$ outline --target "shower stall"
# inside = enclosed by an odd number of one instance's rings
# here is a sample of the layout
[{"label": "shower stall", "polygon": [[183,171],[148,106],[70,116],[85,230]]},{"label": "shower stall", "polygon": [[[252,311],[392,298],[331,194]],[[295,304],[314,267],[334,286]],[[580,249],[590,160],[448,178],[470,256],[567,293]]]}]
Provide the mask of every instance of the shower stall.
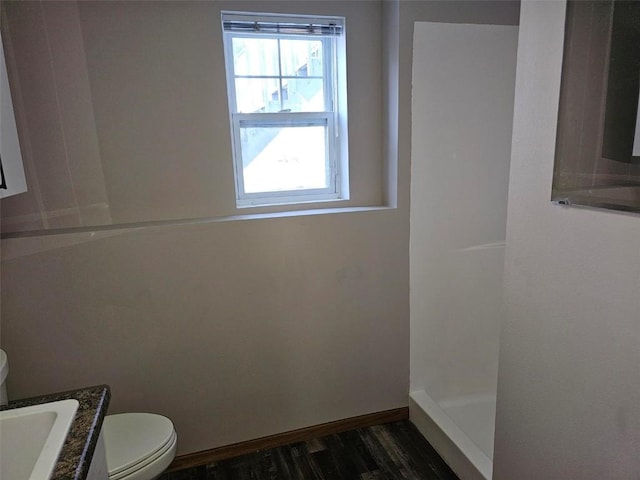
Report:
[{"label": "shower stall", "polygon": [[491,479],[492,467],[500,325],[502,308],[502,286],[518,28],[514,26],[417,22],[414,31],[413,71],[410,264],[411,349],[410,410],[411,419],[461,479]]}]

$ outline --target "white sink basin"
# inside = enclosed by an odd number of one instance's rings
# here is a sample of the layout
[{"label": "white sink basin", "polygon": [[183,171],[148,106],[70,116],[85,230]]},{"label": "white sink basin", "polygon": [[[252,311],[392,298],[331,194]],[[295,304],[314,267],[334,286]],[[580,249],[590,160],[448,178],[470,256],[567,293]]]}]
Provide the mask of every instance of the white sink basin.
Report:
[{"label": "white sink basin", "polygon": [[0,412],[0,480],[49,480],[51,477],[79,404],[77,400],[69,399],[60,401],[7,410]]}]

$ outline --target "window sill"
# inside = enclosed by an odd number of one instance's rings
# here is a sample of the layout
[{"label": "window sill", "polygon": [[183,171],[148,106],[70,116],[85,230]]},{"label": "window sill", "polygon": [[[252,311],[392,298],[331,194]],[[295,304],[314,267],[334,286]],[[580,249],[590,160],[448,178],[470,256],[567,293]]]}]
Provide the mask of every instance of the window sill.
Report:
[{"label": "window sill", "polygon": [[33,230],[1,233],[0,238],[3,239],[37,237],[80,233],[135,229],[155,227],[200,224],[229,222],[268,219],[323,215],[395,210],[397,207],[383,206],[368,206],[364,207],[341,207],[301,210],[253,213],[215,217],[208,217],[185,219],[162,220],[102,225]]}]

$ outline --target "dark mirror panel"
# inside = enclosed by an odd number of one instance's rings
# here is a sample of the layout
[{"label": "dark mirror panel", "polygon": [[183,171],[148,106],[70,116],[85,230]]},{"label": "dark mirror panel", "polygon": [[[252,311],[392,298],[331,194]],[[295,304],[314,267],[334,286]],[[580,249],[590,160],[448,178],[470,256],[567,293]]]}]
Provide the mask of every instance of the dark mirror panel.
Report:
[{"label": "dark mirror panel", "polygon": [[612,0],[604,1],[568,1],[557,136],[552,200],[559,203],[590,206],[620,210],[640,212],[640,123],[637,118],[640,88],[640,2]]}]

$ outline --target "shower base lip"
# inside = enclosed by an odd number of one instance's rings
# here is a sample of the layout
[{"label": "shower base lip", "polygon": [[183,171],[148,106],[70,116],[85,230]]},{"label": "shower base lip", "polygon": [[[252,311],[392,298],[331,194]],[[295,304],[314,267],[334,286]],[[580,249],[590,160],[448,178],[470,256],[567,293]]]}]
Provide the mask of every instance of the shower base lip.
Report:
[{"label": "shower base lip", "polygon": [[[463,480],[492,480],[493,461],[445,412],[438,403],[434,400],[423,390],[410,392],[409,399],[409,405],[410,419],[423,435],[458,476]],[[489,395],[481,395],[477,397],[487,399]]]}]

